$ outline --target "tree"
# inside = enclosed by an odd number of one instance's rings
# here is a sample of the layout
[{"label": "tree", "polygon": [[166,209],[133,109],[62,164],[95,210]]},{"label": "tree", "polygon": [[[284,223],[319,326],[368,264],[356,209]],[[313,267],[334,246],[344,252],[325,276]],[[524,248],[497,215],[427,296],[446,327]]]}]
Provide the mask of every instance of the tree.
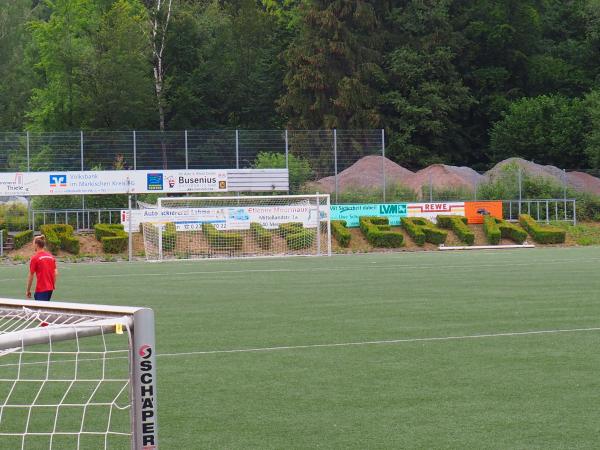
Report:
[{"label": "tree", "polygon": [[452,29],[448,14],[448,1],[430,0],[408,0],[395,3],[388,25],[391,34],[386,61],[387,84],[382,99],[386,126],[390,132],[389,154],[401,163],[414,167],[419,167],[435,162],[466,161],[470,155],[461,155],[461,132],[459,123],[461,115],[466,114],[473,103],[469,90],[464,84],[455,67],[456,52],[459,47],[459,38]]},{"label": "tree", "polygon": [[378,30],[384,2],[367,2],[360,0],[311,0],[301,4],[301,18],[297,34],[285,54],[287,72],[284,81],[287,91],[279,101],[279,111],[288,118],[290,126],[307,129],[332,128],[372,128],[380,125],[381,119],[378,107],[378,91],[384,79],[381,63],[382,38]]},{"label": "tree", "polygon": [[563,168],[587,167],[587,160],[584,150],[584,135],[586,128],[587,117],[584,103],[579,99],[571,99],[558,95],[547,96],[543,95],[535,98],[525,98],[517,101],[512,104],[502,120],[495,124],[491,133],[491,149],[495,159],[502,159],[513,156],[517,156],[540,163],[556,165]]}]

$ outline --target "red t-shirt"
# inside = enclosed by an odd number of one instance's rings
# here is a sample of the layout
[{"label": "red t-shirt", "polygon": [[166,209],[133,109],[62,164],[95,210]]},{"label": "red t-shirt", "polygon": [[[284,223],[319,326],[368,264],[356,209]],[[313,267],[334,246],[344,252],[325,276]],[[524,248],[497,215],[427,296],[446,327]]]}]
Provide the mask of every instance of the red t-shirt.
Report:
[{"label": "red t-shirt", "polygon": [[53,291],[55,288],[55,276],[56,264],[55,259],[49,252],[37,252],[31,259],[30,264],[30,273],[35,273],[37,279],[35,292],[40,292]]}]

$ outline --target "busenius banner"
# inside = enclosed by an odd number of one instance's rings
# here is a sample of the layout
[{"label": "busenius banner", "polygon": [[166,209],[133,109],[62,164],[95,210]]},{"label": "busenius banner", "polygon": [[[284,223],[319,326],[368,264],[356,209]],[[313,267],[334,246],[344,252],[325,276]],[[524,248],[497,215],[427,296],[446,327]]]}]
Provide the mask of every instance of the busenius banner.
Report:
[{"label": "busenius banner", "polygon": [[175,193],[198,192],[228,192],[228,175],[226,170],[190,170],[128,171],[68,171],[0,173],[0,196],[37,196],[60,195],[84,195],[138,193]]}]

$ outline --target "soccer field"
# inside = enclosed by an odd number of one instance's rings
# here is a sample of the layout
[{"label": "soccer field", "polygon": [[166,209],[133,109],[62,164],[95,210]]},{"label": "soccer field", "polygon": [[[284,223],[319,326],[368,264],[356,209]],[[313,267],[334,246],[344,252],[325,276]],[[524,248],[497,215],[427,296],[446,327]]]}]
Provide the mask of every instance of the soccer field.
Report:
[{"label": "soccer field", "polygon": [[[398,253],[310,258],[152,263],[61,264],[56,300],[153,307],[157,316],[159,440],[163,449],[448,448],[597,448],[600,430],[600,248],[549,248],[531,250],[447,253]],[[0,297],[23,298],[27,266],[0,266]]]}]

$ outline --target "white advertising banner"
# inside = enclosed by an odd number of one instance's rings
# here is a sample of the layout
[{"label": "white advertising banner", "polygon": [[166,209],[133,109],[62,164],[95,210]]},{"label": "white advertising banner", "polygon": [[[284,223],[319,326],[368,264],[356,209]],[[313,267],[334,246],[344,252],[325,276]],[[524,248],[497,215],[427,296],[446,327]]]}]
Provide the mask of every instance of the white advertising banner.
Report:
[{"label": "white advertising banner", "polygon": [[[132,229],[137,231],[141,222],[160,223],[171,222],[175,224],[178,231],[185,231],[201,229],[203,223],[212,223],[217,229],[228,230],[246,230],[250,228],[250,223],[256,222],[268,229],[276,229],[280,224],[292,222],[301,222],[305,228],[317,228],[317,212],[314,205],[304,205],[294,206],[286,205],[280,206],[244,207],[234,208],[230,207],[218,208],[184,208],[170,209],[166,208],[161,211],[157,209],[132,210]],[[129,211],[124,209],[121,213],[121,221],[127,231],[129,226]]]},{"label": "white advertising banner", "polygon": [[227,170],[163,170],[159,171],[89,171],[0,173],[0,196],[31,196],[64,195],[121,194],[130,193],[149,193],[224,192],[228,191]]},{"label": "white advertising banner", "polygon": [[465,216],[465,202],[435,202],[433,203],[411,203],[407,204],[407,217],[420,217],[428,219],[435,223],[438,215],[458,215]]}]

